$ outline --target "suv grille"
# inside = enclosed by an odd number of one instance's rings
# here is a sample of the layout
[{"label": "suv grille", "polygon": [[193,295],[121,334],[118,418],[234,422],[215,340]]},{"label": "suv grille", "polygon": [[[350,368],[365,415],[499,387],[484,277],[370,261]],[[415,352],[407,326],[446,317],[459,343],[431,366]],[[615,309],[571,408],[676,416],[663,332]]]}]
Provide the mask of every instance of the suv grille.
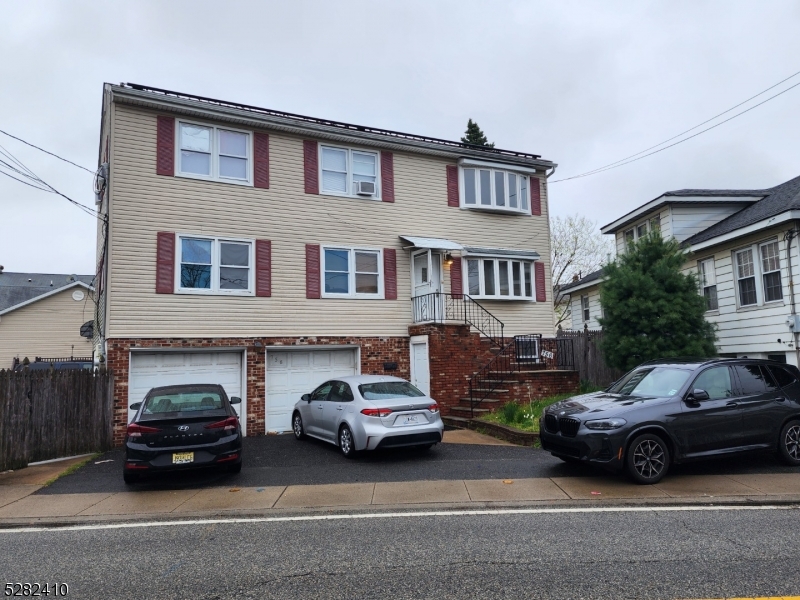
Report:
[{"label": "suv grille", "polygon": [[558,420],[554,415],[550,414],[545,414],[545,428],[548,432],[553,433],[558,433]]},{"label": "suv grille", "polygon": [[575,437],[577,433],[580,426],[580,421],[576,419],[567,417],[563,417],[559,419],[559,427],[563,435],[569,437]]}]

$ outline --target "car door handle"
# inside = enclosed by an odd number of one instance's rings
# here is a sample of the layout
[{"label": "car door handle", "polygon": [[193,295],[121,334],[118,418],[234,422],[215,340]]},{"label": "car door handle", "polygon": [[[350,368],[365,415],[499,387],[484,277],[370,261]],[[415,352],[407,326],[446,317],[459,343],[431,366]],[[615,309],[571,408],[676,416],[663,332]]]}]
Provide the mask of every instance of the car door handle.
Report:
[{"label": "car door handle", "polygon": [[344,410],[343,409],[343,407],[341,406],[337,406],[337,410],[340,411]]},{"label": "car door handle", "polygon": [[740,403],[735,401],[731,401],[726,403],[726,406],[733,407],[740,405],[738,404]]},{"label": "car door handle", "polygon": [[316,407],[320,410],[323,410],[323,406],[321,405],[320,405]]},{"label": "car door handle", "polygon": [[774,399],[779,402],[783,402],[787,399],[784,397],[778,397]]}]

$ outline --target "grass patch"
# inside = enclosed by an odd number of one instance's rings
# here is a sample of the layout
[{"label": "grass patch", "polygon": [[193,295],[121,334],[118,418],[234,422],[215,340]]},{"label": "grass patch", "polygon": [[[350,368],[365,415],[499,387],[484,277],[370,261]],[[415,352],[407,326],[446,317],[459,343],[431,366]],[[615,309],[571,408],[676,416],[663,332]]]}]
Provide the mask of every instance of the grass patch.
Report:
[{"label": "grass patch", "polygon": [[73,473],[91,461],[101,456],[102,452],[98,452],[87,457],[83,460],[79,462],[74,464],[63,471],[43,484],[43,487],[46,487],[50,485],[60,478]]}]

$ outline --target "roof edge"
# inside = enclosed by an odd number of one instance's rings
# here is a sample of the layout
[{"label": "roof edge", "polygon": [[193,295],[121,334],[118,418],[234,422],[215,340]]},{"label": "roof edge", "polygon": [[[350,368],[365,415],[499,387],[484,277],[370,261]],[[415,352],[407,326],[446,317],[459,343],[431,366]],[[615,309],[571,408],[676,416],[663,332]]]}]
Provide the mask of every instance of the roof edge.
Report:
[{"label": "roof edge", "polygon": [[57,288],[45,293],[10,307],[4,310],[0,311],[0,317],[20,308],[27,306],[44,299],[77,286],[81,286],[89,290],[94,291],[94,287],[87,284],[81,281],[75,281],[64,286]]}]

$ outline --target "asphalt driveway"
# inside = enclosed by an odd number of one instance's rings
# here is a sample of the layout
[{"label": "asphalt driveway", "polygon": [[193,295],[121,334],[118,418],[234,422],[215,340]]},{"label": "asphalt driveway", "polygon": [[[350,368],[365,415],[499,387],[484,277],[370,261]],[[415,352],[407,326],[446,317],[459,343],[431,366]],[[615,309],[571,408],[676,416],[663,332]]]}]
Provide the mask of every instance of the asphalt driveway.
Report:
[{"label": "asphalt driveway", "polygon": [[[567,464],[540,449],[525,447],[442,443],[427,451],[397,449],[364,454],[353,460],[345,459],[333,445],[312,439],[299,442],[290,435],[247,437],[244,442],[244,465],[240,474],[230,474],[210,470],[156,475],[133,486],[126,486],[122,479],[123,449],[117,449],[106,453],[75,472],[60,478],[52,484],[39,490],[36,494],[51,494],[130,491],[135,490],[194,489],[223,486],[250,487],[286,485],[433,480],[494,479],[513,479],[547,477],[622,477],[581,465]],[[672,467],[671,474],[725,474],[798,472],[783,465],[773,455],[766,454]]]}]

